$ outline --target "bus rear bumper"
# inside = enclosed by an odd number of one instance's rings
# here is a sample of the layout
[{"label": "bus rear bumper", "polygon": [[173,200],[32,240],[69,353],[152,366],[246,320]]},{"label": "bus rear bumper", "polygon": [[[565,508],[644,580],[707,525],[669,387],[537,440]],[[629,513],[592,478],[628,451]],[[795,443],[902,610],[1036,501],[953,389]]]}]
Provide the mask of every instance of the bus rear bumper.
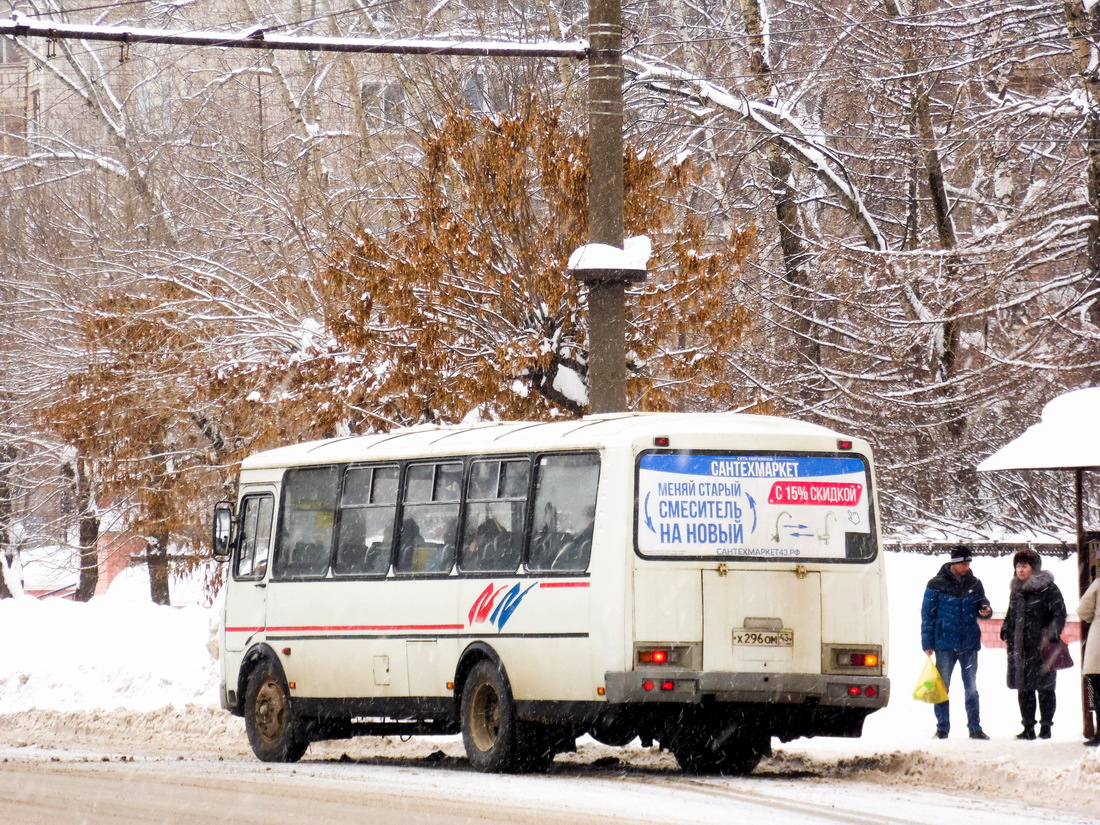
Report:
[{"label": "bus rear bumper", "polygon": [[853,676],[821,674],[747,673],[707,672],[653,668],[626,672],[609,672],[605,674],[606,698],[611,704],[687,704],[714,703],[808,705],[860,709],[871,711],[884,707],[888,703],[890,688],[889,678],[882,676]]}]

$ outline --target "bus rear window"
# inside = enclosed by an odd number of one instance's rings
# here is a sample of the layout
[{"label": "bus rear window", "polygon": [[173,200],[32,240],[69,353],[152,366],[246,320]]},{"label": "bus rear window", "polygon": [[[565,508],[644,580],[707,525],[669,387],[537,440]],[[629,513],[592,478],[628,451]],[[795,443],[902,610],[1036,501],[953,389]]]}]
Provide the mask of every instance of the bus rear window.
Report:
[{"label": "bus rear window", "polygon": [[639,554],[650,557],[833,560],[868,560],[876,554],[867,462],[862,456],[849,454],[789,454],[675,453],[652,452],[641,455],[637,465],[636,544]]}]

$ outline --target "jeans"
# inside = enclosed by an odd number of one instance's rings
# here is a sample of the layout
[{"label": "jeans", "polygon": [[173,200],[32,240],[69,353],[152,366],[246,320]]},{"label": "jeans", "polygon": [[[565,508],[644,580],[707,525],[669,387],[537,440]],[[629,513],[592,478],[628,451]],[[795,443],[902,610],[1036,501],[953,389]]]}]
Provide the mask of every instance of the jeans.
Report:
[{"label": "jeans", "polygon": [[[964,652],[949,650],[935,650],[935,663],[946,685],[950,686],[953,671],[957,662],[960,667],[964,693],[964,701],[969,731],[973,732],[981,730],[979,706],[979,696],[976,685],[978,651]],[[950,700],[933,705],[936,718],[937,730],[946,732],[950,730]]]}]

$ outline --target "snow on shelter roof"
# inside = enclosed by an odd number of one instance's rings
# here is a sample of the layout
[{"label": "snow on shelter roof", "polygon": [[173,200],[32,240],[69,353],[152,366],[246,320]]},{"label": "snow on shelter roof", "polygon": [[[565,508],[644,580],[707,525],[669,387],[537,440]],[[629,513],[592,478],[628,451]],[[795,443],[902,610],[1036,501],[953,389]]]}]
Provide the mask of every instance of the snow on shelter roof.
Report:
[{"label": "snow on shelter roof", "polygon": [[1055,398],[1045,405],[1039,422],[979,464],[977,470],[1100,468],[1100,387],[1092,387],[1069,392]]},{"label": "snow on shelter roof", "polygon": [[[375,460],[411,456],[442,456],[467,453],[474,448],[486,453],[628,445],[640,438],[663,436],[672,437],[706,433],[749,436],[781,436],[813,439],[842,437],[837,433],[817,425],[786,418],[738,413],[615,413],[554,422],[522,421],[440,426],[425,425],[395,430],[389,433],[336,438],[304,443],[258,453],[243,460],[242,470],[339,462]],[[791,444],[788,449],[810,448]]]}]

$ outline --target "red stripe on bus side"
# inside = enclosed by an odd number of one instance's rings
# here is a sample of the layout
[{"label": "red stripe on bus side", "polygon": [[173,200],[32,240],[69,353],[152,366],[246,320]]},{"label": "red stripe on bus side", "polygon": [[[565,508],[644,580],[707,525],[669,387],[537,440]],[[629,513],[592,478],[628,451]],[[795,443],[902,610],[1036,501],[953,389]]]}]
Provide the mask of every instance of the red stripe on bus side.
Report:
[{"label": "red stripe on bus side", "polygon": [[585,588],[589,587],[589,582],[540,582],[540,588],[557,588],[580,587]]},{"label": "red stripe on bus side", "polygon": [[460,630],[465,628],[463,624],[442,624],[440,625],[412,625],[374,626],[299,626],[269,627],[265,629],[269,632],[306,632],[329,631],[389,631],[410,630],[414,631],[429,630]]},{"label": "red stripe on bus side", "polygon": [[328,631],[387,631],[410,630],[418,631],[423,630],[459,630],[464,629],[464,625],[458,624],[449,624],[445,625],[406,625],[384,626],[319,626],[255,627],[225,627],[226,632],[258,632],[265,631],[272,632],[305,632]]}]

